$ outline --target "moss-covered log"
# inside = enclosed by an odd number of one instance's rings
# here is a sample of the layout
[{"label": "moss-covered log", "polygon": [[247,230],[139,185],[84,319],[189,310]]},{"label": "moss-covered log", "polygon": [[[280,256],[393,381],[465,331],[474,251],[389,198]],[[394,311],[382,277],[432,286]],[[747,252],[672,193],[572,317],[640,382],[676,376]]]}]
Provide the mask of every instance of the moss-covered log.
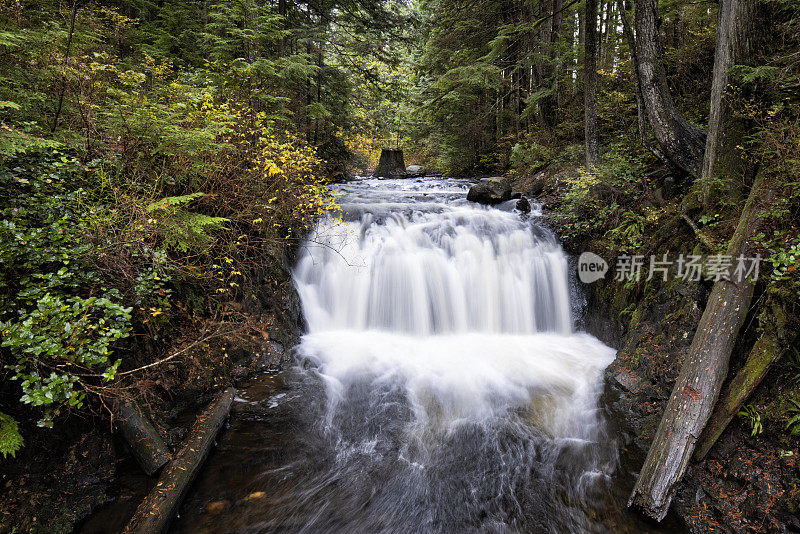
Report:
[{"label": "moss-covered log", "polygon": [[198,417],[184,446],[176,455],[172,462],[166,467],[154,488],[139,506],[124,531],[127,534],[157,534],[165,532],[187,490],[209,453],[216,437],[226,419],[236,392],[235,388],[229,388],[217,396],[208,408]]},{"label": "moss-covered log", "polygon": [[[638,508],[647,515],[659,521],[665,517],[678,485],[686,470],[695,448],[696,443],[712,412],[727,374],[730,355],[741,327],[749,310],[753,292],[753,282],[749,278],[730,272],[730,280],[723,279],[715,283],[657,431],[628,504]],[[758,227],[763,208],[762,201],[768,205],[773,197],[771,189],[763,186],[761,174],[752,188],[727,251],[731,258],[746,256],[752,250],[750,241]]]},{"label": "moss-covered log", "polygon": [[698,443],[695,455],[695,460],[702,460],[717,441],[730,422],[764,378],[774,363],[781,358],[796,335],[796,331],[786,323],[786,316],[781,307],[782,303],[771,297],[762,316],[762,323],[766,328],[751,350],[744,365],[736,374],[722,393],[711,417]]}]

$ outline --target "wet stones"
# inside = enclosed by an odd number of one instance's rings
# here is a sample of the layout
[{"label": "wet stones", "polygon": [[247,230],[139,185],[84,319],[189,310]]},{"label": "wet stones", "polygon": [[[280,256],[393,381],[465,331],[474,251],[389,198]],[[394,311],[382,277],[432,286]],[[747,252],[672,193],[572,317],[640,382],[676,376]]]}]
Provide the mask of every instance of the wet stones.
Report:
[{"label": "wet stones", "polygon": [[497,176],[496,178],[485,178],[470,188],[467,197],[468,201],[489,205],[495,205],[512,199],[512,189],[510,183],[506,180]]}]

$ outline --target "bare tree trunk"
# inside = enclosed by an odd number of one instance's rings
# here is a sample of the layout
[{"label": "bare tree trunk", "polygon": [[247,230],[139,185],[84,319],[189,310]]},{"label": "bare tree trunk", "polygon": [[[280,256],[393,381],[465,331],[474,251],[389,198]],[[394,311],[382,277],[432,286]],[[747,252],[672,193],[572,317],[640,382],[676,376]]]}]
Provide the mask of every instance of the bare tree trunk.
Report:
[{"label": "bare tree trunk", "polygon": [[640,78],[642,94],[649,121],[655,136],[664,153],[677,167],[694,176],[700,173],[705,145],[705,133],[688,122],[676,108],[668,87],[663,61],[658,29],[658,0],[637,0],[635,7],[636,23],[637,74]]},{"label": "bare tree trunk", "polygon": [[[707,177],[719,175],[734,184],[735,176],[731,176],[731,170],[748,167],[743,162],[731,139],[740,136],[732,135],[731,129],[737,126],[727,120],[729,108],[724,101],[724,92],[729,83],[729,70],[741,58],[747,56],[752,25],[755,13],[755,0],[721,0],[719,6],[717,36],[713,73],[708,132],[700,177]],[[708,204],[710,191],[706,184],[703,189],[704,204]]]},{"label": "bare tree trunk", "polygon": [[[659,521],[665,517],[672,499],[692,457],[696,443],[713,410],[728,369],[729,359],[739,331],[749,310],[753,292],[753,282],[745,276],[733,276],[728,280],[720,280],[715,283],[678,378],[627,506],[636,506],[650,517]],[[763,172],[752,188],[726,253],[734,259],[748,254],[751,249],[750,240],[757,230],[763,210],[762,201],[769,205],[773,195],[772,189],[763,185]]]},{"label": "bare tree trunk", "polygon": [[721,394],[714,411],[698,443],[694,456],[698,461],[703,459],[727,427],[730,422],[763,379],[774,363],[782,357],[797,335],[796,326],[786,324],[786,316],[780,309],[785,304],[779,299],[769,299],[765,309],[769,310],[774,306],[780,310],[770,315],[766,330],[759,338],[751,350],[745,363]]},{"label": "bare tree trunk", "polygon": [[52,126],[51,127],[51,133],[55,132],[57,128],[59,119],[62,109],[67,83],[66,69],[71,50],[71,46],[74,34],[76,19],[78,0],[73,0],[70,18],[70,28],[63,61],[62,65],[61,82],[59,92],[59,96]]},{"label": "bare tree trunk", "polygon": [[631,26],[627,16],[627,8],[625,0],[618,0],[618,6],[623,28],[623,34],[629,47],[634,74],[635,88],[635,95],[637,107],[637,124],[641,144],[657,158],[674,171],[679,173],[681,169],[675,166],[673,162],[658,148],[649,143],[647,127],[647,114],[642,94],[641,79],[637,73],[638,65],[638,58],[636,48],[636,44]]},{"label": "bare tree trunk", "polygon": [[583,86],[581,78],[581,74],[583,69],[581,52],[584,48],[585,38],[585,13],[582,13],[580,9],[578,9],[577,17],[578,19],[578,29],[577,44],[578,44],[576,56],[576,70],[578,74],[576,76],[576,82],[574,86],[576,96],[578,96]]},{"label": "bare tree trunk", "polygon": [[630,51],[631,61],[635,85],[635,95],[637,107],[637,124],[640,141],[646,148],[649,144],[647,140],[646,112],[643,101],[640,78],[637,73],[638,60],[634,36],[628,18],[625,4],[625,0],[617,0],[623,28],[623,35],[626,40]]},{"label": "bare tree trunk", "polygon": [[586,164],[587,170],[596,167],[599,162],[599,149],[597,115],[597,83],[596,52],[597,0],[585,0],[585,16],[584,67],[583,71],[584,83],[585,136]]}]

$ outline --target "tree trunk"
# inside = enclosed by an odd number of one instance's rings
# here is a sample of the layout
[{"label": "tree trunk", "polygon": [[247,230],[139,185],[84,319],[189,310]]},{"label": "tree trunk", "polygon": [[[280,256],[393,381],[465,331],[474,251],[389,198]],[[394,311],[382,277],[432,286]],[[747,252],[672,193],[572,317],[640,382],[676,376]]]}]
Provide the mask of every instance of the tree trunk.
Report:
[{"label": "tree trunk", "polygon": [[681,171],[661,150],[651,144],[648,139],[647,122],[647,114],[642,93],[641,80],[637,73],[638,58],[635,39],[628,19],[626,1],[624,0],[618,0],[618,6],[623,28],[623,35],[627,43],[630,50],[632,65],[634,71],[635,93],[637,108],[637,126],[641,144],[658,159],[675,172],[679,174]]},{"label": "tree trunk", "polygon": [[148,496],[142,501],[125,529],[123,534],[159,534],[165,532],[187,490],[210,451],[216,437],[227,417],[236,392],[235,388],[228,388],[218,396],[196,421],[183,448],[163,472],[156,485]]},{"label": "tree trunk", "polygon": [[587,170],[596,167],[599,162],[599,149],[597,115],[597,83],[596,52],[597,0],[585,0],[585,6],[584,67],[583,71],[584,79],[585,138],[586,160]]},{"label": "tree trunk", "polygon": [[[749,309],[753,292],[753,282],[745,276],[731,276],[730,280],[720,280],[715,283],[657,431],[628,504],[639,508],[648,516],[659,521],[664,518],[694,450],[698,439],[713,410],[728,369],[730,354]],[[750,240],[757,230],[763,210],[762,199],[768,204],[772,198],[772,190],[762,184],[764,175],[762,172],[752,188],[726,253],[735,260],[751,251]]]},{"label": "tree trunk", "polygon": [[70,20],[70,27],[64,56],[62,64],[61,81],[56,111],[55,110],[53,123],[51,127],[51,133],[55,132],[58,126],[58,123],[62,108],[67,85],[67,77],[66,73],[67,63],[69,59],[74,32],[75,28],[78,0],[73,0],[71,9]]},{"label": "tree trunk", "polygon": [[756,388],[762,381],[773,364],[781,358],[798,333],[796,325],[787,324],[786,315],[784,311],[785,303],[778,297],[770,295],[764,308],[769,311],[762,323],[766,330],[759,338],[751,350],[745,363],[721,394],[714,411],[698,443],[694,457],[698,461],[703,459]]},{"label": "tree trunk", "polygon": [[[742,124],[734,124],[726,119],[730,112],[727,105],[723,100],[724,92],[729,83],[729,70],[740,59],[747,56],[755,12],[755,0],[721,0],[719,7],[716,45],[712,84],[708,132],[700,177],[721,176],[733,186],[736,178],[731,171],[748,167],[739,155],[741,151],[735,149],[735,143],[730,140],[743,137],[730,130],[736,128],[742,128]],[[703,188],[703,201],[707,206],[711,192],[707,183]],[[734,197],[738,196],[734,189]]]},{"label": "tree trunk", "polygon": [[705,145],[705,133],[700,129],[690,124],[676,108],[668,87],[662,56],[658,30],[658,0],[637,0],[635,7],[636,23],[637,75],[640,79],[642,94],[649,121],[655,136],[665,155],[678,167],[687,173],[697,177],[700,173]]}]

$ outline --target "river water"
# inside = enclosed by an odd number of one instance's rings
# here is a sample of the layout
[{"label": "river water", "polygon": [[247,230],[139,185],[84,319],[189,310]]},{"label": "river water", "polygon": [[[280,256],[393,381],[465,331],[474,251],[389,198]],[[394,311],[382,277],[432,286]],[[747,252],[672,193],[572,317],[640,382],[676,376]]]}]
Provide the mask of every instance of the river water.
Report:
[{"label": "river water", "polygon": [[617,450],[598,407],[603,371],[616,352],[588,334],[576,331],[567,256],[536,213],[524,215],[513,209],[513,202],[490,208],[466,202],[466,180],[427,178],[416,180],[362,180],[335,187],[343,216],[322,221],[301,251],[294,275],[309,330],[296,350],[297,365],[277,375],[260,376],[241,391],[230,425],[190,493],[175,532],[638,532],[646,528],[620,509]]}]

